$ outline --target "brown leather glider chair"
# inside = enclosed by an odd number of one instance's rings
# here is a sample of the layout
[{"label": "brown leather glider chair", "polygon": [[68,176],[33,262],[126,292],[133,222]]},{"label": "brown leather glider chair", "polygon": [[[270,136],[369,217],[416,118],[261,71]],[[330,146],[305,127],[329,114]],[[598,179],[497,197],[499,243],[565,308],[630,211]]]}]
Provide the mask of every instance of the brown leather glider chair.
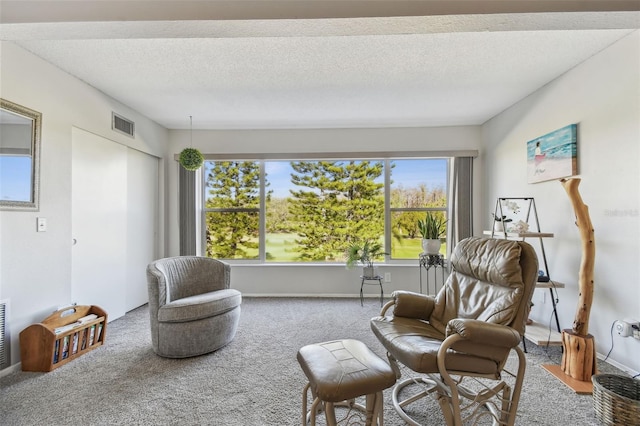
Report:
[{"label": "brown leather glider chair", "polygon": [[[401,417],[410,425],[420,425],[414,418],[423,407],[410,405],[426,396],[433,396],[438,402],[448,426],[477,421],[479,416],[493,416],[493,424],[514,425],[525,369],[525,355],[519,346],[524,332],[528,310],[537,278],[538,264],[536,253],[530,245],[524,242],[472,237],[458,242],[450,259],[451,271],[446,283],[435,297],[397,290],[382,310],[381,316],[372,318],[371,323],[372,330],[385,348],[399,379],[401,363],[412,377],[398,382],[392,393],[393,404]],[[504,368],[512,352],[517,355],[509,365],[510,372]],[[416,395],[405,397],[414,387]]]}]

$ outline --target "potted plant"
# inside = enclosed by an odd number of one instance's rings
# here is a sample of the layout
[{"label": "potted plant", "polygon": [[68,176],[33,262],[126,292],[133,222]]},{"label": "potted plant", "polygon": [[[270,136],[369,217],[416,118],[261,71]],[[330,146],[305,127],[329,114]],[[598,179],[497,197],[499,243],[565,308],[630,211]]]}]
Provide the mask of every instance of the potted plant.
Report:
[{"label": "potted plant", "polygon": [[493,229],[497,232],[502,232],[506,230],[505,223],[513,222],[512,221],[512,219],[508,218],[505,216],[499,216],[492,213],[492,215],[494,219],[495,220]]},{"label": "potted plant", "polygon": [[182,166],[184,168],[189,171],[195,171],[199,169],[202,165],[204,161],[204,156],[200,152],[200,151],[194,148],[186,148],[179,154],[179,162]]},{"label": "potted plant", "polygon": [[[508,231],[511,230],[507,228],[506,224],[511,222],[514,220],[504,215],[498,215],[498,209],[496,209],[496,213],[492,213],[494,220],[494,226],[493,228],[495,232],[501,232]],[[504,208],[509,210],[517,215],[520,210],[520,208],[517,202],[513,200],[505,198],[501,198],[500,201],[502,207],[500,210],[500,214],[502,214]],[[527,231],[524,229],[522,232]],[[518,225],[521,227],[524,225]]]},{"label": "potted plant", "polygon": [[440,239],[446,236],[446,226],[447,220],[445,220],[442,214],[437,214],[433,212],[427,212],[424,220],[419,219],[417,223],[418,229],[422,237],[422,246],[425,254],[430,255],[436,255],[440,253],[441,241]]},{"label": "potted plant", "polygon": [[357,264],[363,265],[363,277],[370,278],[378,276],[377,269],[374,265],[374,260],[388,253],[384,252],[381,244],[377,242],[372,242],[367,240],[363,243],[357,242],[353,243],[346,251],[346,266],[349,268]]}]

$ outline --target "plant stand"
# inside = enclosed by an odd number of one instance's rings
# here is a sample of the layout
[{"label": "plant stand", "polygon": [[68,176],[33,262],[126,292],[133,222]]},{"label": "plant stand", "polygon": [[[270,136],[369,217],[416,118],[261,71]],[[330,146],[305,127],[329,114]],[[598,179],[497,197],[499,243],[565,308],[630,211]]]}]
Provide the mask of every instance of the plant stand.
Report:
[{"label": "plant stand", "polygon": [[[363,306],[363,288],[365,284],[372,285],[378,284],[380,288],[380,306],[383,307],[383,277],[378,275],[378,276],[369,277],[362,275],[364,276],[360,276],[361,280],[360,296],[361,306]],[[376,281],[371,283],[368,281]]]},{"label": "plant stand", "polygon": [[434,290],[433,295],[437,294],[437,269],[440,268],[442,273],[442,285],[444,285],[445,279],[445,273],[446,265],[445,261],[444,256],[440,254],[436,255],[421,253],[419,256],[420,284],[420,293],[424,292],[423,291],[422,281],[422,269],[426,270],[426,288],[427,293],[428,295],[430,286],[429,279],[429,270],[433,268],[434,270]]},{"label": "plant stand", "polygon": [[375,279],[378,275],[378,268],[375,266],[364,266],[363,269],[363,275],[361,275],[368,278],[366,279]]}]

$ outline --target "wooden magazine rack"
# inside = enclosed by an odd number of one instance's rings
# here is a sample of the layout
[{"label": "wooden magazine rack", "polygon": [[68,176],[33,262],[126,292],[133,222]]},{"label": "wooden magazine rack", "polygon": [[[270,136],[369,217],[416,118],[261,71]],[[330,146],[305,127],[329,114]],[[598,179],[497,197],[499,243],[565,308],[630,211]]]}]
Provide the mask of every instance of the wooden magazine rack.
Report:
[{"label": "wooden magazine rack", "polygon": [[86,353],[103,345],[106,333],[107,323],[107,313],[99,307],[94,305],[79,305],[58,310],[46,318],[41,323],[33,324],[23,330],[19,336],[22,367],[23,371],[49,372],[69,362]]}]

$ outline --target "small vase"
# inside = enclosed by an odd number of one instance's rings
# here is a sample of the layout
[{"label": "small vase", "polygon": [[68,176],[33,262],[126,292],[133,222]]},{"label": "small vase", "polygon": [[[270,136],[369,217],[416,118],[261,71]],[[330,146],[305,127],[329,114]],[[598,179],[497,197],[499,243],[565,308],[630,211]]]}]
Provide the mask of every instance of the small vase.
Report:
[{"label": "small vase", "polygon": [[493,230],[496,232],[504,232],[504,223],[501,221],[494,221],[494,225]]},{"label": "small vase", "polygon": [[441,240],[439,239],[423,239],[422,242],[422,247],[425,254],[430,255],[435,255],[439,254],[441,245]]},{"label": "small vase", "polygon": [[378,268],[375,266],[370,267],[366,266],[364,267],[363,268],[363,277],[368,278],[373,278],[378,276]]}]

